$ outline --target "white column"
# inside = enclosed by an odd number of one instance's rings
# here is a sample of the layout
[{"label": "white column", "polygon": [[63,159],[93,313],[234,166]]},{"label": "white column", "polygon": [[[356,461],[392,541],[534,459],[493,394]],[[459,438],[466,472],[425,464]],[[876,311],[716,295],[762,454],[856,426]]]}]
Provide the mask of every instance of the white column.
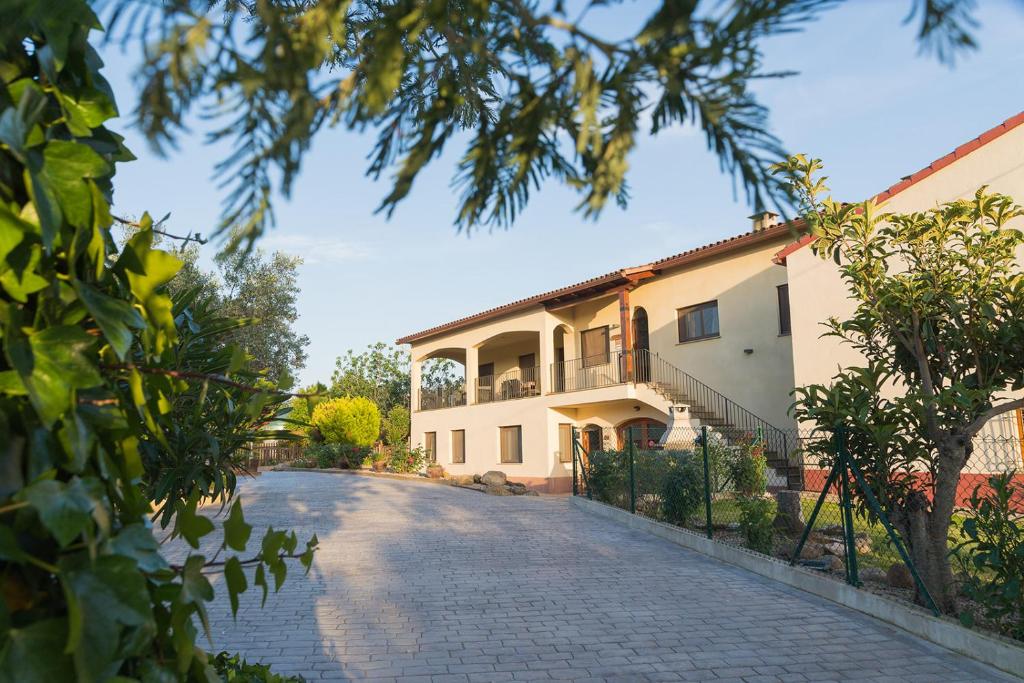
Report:
[{"label": "white column", "polygon": [[467,398],[467,404],[476,403],[476,383],[478,376],[479,365],[478,354],[478,348],[474,346],[470,346],[466,348],[465,361],[465,375]]},{"label": "white column", "polygon": [[413,359],[411,363],[410,376],[411,398],[410,406],[412,411],[417,411],[420,409],[419,400],[419,396],[421,385],[422,360]]},{"label": "white column", "polygon": [[551,369],[550,365],[553,359],[553,329],[552,322],[546,314],[544,323],[539,333],[539,370],[538,387],[543,395],[552,389],[551,382]]}]

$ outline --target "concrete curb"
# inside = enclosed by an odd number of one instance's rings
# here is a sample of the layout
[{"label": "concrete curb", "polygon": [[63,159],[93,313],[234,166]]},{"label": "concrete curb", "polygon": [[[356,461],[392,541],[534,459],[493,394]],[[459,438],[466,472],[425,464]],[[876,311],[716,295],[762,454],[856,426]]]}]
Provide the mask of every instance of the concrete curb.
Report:
[{"label": "concrete curb", "polygon": [[785,563],[744,549],[716,542],[691,531],[631,514],[627,511],[580,497],[573,497],[571,501],[577,508],[652,534],[676,544],[867,614],[952,651],[1016,676],[1024,671],[1024,648],[1010,640],[969,630],[949,619],[935,617],[928,613],[907,605]]}]

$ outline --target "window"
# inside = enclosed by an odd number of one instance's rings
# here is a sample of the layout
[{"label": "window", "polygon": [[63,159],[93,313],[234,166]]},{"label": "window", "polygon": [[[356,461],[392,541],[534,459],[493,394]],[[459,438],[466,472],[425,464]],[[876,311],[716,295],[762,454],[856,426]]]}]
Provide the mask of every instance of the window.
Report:
[{"label": "window", "polygon": [[572,429],[572,424],[559,424],[559,442],[558,461],[562,463],[567,463],[572,462],[573,456]]},{"label": "window", "polygon": [[791,333],[791,329],[790,308],[788,292],[788,284],[784,284],[777,287],[778,306],[779,316],[779,331],[780,335],[787,335]]},{"label": "window", "polygon": [[451,433],[451,462],[454,464],[461,464],[465,463],[465,430],[453,430]]},{"label": "window", "polygon": [[500,447],[500,463],[522,463],[522,435],[521,426],[508,426],[504,427],[499,427]]},{"label": "window", "polygon": [[583,367],[590,367],[609,363],[609,330],[608,326],[583,331],[581,335],[583,362]]},{"label": "window", "polygon": [[680,342],[690,341],[715,337],[719,337],[719,327],[718,304],[716,300],[678,310],[678,337]]},{"label": "window", "polygon": [[436,462],[436,432],[425,432],[425,449],[428,462]]}]

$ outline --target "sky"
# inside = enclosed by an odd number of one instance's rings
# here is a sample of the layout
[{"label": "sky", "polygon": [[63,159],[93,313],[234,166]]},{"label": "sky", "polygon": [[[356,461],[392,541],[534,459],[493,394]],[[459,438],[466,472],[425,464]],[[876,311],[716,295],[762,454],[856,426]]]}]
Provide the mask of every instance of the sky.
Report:
[{"label": "sky", "polygon": [[[258,246],[301,256],[298,330],[312,340],[299,382],[329,381],[337,356],[493,307],[621,268],[654,260],[749,230],[751,209],[693,128],[680,127],[642,138],[630,159],[631,200],[626,210],[610,205],[596,222],[573,211],[578,195],[554,183],[545,186],[510,229],[459,234],[453,226],[457,204],[449,183],[460,147],[453,147],[420,176],[411,194],[389,219],[374,211],[390,186],[364,177],[373,135],[331,129],[315,138],[290,198],[276,202],[277,226]],[[854,202],[872,195],[1024,109],[1024,51],[1019,48],[1024,2],[989,0],[981,3],[980,49],[960,59],[952,69],[917,50],[915,27],[904,24],[910,0],[851,0],[799,33],[774,38],[766,44],[765,69],[799,71],[791,78],[758,83],[758,94],[772,112],[771,129],[790,152],[802,152],[823,159],[834,197]],[[153,153],[125,116],[112,122],[139,160],[118,166],[114,209],[128,215],[171,213],[168,231],[209,233],[216,226],[224,196],[213,178],[213,168],[226,149],[204,145],[200,125],[165,159]],[[102,55],[122,112],[131,113],[138,54],[108,47]],[[640,1],[614,9],[607,22],[639,21],[653,4]],[[206,245],[203,258],[212,258],[217,245]]]}]

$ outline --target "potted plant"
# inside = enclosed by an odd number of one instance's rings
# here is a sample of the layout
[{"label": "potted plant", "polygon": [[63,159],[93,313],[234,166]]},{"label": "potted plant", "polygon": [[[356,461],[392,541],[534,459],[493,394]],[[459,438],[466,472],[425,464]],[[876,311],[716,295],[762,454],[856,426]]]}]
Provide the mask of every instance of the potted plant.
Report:
[{"label": "potted plant", "polygon": [[373,454],[372,465],[371,463],[372,469],[376,472],[383,472],[387,468],[389,461],[388,455],[384,452],[377,452]]},{"label": "potted plant", "polygon": [[444,470],[442,465],[435,462],[433,462],[427,465],[426,472],[428,477],[434,479],[438,479],[443,478],[444,474]]}]

